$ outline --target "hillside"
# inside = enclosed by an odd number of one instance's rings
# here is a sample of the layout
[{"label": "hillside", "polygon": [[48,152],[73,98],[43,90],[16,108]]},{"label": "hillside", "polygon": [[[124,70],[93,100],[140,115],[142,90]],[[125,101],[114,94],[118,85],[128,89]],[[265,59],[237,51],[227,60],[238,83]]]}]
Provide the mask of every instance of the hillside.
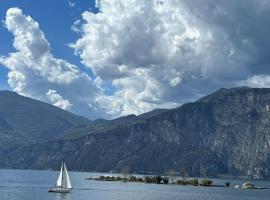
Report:
[{"label": "hillside", "polygon": [[61,135],[65,130],[76,127],[80,127],[85,126],[91,123],[91,121],[87,119],[73,114],[58,108],[49,104],[19,95],[13,92],[7,91],[0,91],[0,144],[2,149],[8,149],[18,144],[25,144],[38,142],[42,142],[55,139]]},{"label": "hillside", "polygon": [[[223,174],[238,175],[245,175],[249,174],[256,178],[262,177],[270,179],[270,89],[258,89],[243,87],[240,88],[223,89],[202,98],[195,102],[182,105],[178,108],[167,110],[158,110],[139,116],[132,115],[112,120],[96,120],[88,126],[68,129],[54,141],[49,141],[22,147],[0,156],[0,166],[7,167],[29,169],[44,169],[57,168],[60,162],[64,159],[71,170],[99,171],[120,171],[124,165],[128,165],[131,172],[142,173],[163,173],[170,169],[180,170],[181,167],[185,167],[190,175],[200,175],[205,168],[208,175],[214,176]],[[3,123],[3,127],[10,127]]]}]

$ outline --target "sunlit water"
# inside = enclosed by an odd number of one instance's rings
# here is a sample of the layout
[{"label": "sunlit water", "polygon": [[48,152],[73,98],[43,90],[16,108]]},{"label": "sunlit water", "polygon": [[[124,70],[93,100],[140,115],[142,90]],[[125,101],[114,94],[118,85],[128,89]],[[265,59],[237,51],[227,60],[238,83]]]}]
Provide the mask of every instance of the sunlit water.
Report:
[{"label": "sunlit water", "polygon": [[[76,172],[70,172],[70,178],[74,188],[71,193],[65,194],[47,193],[48,188],[54,185],[58,175],[58,172],[50,171],[40,171],[6,170],[0,170],[0,200],[205,200],[203,199],[211,200],[215,199],[222,200],[238,200],[240,199],[247,200],[270,199],[270,190],[250,190],[229,188],[217,187],[202,187],[171,185],[159,185],[153,184],[133,183],[111,182],[90,181],[84,179],[87,177],[92,176],[98,176],[101,174]],[[252,181],[257,186],[266,187],[270,188],[270,182],[264,181]],[[213,179],[215,184],[222,185],[228,180],[222,179]],[[232,185],[240,184],[244,182],[244,180],[229,180]]]}]

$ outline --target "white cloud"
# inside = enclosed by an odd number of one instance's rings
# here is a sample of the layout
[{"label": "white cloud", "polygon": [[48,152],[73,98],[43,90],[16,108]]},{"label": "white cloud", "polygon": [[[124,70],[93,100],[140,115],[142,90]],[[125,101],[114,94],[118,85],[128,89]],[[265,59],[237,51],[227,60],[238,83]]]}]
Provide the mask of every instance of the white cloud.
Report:
[{"label": "white cloud", "polygon": [[[96,76],[105,81],[111,81],[116,90],[112,96],[100,96],[97,100],[108,112],[120,115],[131,113],[138,114],[159,107],[172,107],[180,104],[187,100],[196,98],[198,94],[205,94],[222,86],[230,86],[249,73],[247,66],[254,58],[249,54],[252,47],[244,43],[239,47],[238,40],[234,41],[227,29],[219,26],[220,22],[213,22],[211,18],[218,18],[222,16],[229,17],[234,11],[224,5],[208,0],[207,2],[198,0],[198,4],[202,7],[202,11],[195,4],[185,1],[170,0],[166,1],[120,0],[101,0],[96,2],[101,12],[95,14],[87,11],[82,14],[84,23],[81,27],[81,37],[71,47],[75,49],[76,54],[80,56],[83,63],[93,71]],[[204,8],[203,3],[210,6],[217,5],[214,10]],[[239,36],[239,41],[244,39]],[[249,37],[245,40],[250,42]]]},{"label": "white cloud", "polygon": [[56,58],[50,53],[50,46],[43,33],[39,28],[39,24],[29,16],[25,16],[19,8],[10,8],[6,14],[6,18],[4,22],[6,27],[14,36],[14,41],[13,45],[17,52],[11,53],[5,57],[1,57],[0,63],[8,68],[8,83],[13,90],[21,94],[49,102],[63,109],[70,109],[74,112],[80,114],[93,118],[97,117],[106,116],[103,111],[99,109],[97,110],[88,106],[90,104],[95,105],[95,97],[102,93],[94,81],[85,73],[80,71],[78,67],[64,60]]},{"label": "white cloud", "polygon": [[47,98],[52,102],[52,104],[63,109],[68,110],[70,109],[72,105],[69,101],[65,99],[54,90],[49,90],[46,94]]},{"label": "white cloud", "polygon": [[69,5],[69,7],[74,7],[75,6],[75,2],[71,0],[67,0]]},{"label": "white cloud", "polygon": [[[39,29],[39,24],[32,19],[31,17],[27,17],[23,15],[21,10],[17,8],[12,8],[7,11],[5,25],[9,31],[13,33],[14,37],[14,41],[13,46],[17,51],[16,53],[12,53],[7,57],[1,59],[3,64],[7,66],[10,70],[18,73],[21,72],[30,71],[35,73],[42,77],[43,79],[47,79],[49,82],[61,84],[68,84],[78,79],[80,75],[77,67],[63,60],[54,58],[50,52],[50,45],[45,38],[44,34]],[[27,73],[21,73],[24,75]],[[14,80],[20,80],[15,78]]]},{"label": "white cloud", "polygon": [[243,7],[243,1],[228,1],[196,0],[192,1],[176,0],[159,1],[155,0],[97,0],[96,4],[101,12],[95,13],[86,10],[82,15],[82,20],[77,20],[71,28],[80,34],[80,38],[70,45],[81,59],[82,63],[93,71],[94,76],[93,80],[86,74],[80,71],[78,67],[53,56],[50,51],[50,45],[38,25],[31,17],[23,15],[19,9],[13,8],[8,11],[5,22],[7,29],[14,34],[14,46],[17,51],[0,60],[9,70],[9,83],[12,88],[20,93],[30,96],[48,100],[46,94],[50,90],[54,90],[72,105],[71,110],[81,114],[95,118],[124,115],[133,113],[138,114],[156,108],[173,107],[202,96],[222,87],[229,87],[241,84],[268,86],[268,81],[270,58],[269,22],[270,2],[264,1],[245,0]]},{"label": "white cloud", "polygon": [[71,27],[72,31],[79,33],[80,33],[80,28],[78,28],[80,25],[81,21],[80,20],[76,20],[72,25]]},{"label": "white cloud", "polygon": [[240,80],[239,85],[243,85],[251,87],[260,88],[270,88],[270,75],[267,75],[264,74],[260,75],[255,75],[243,81],[241,81]]}]

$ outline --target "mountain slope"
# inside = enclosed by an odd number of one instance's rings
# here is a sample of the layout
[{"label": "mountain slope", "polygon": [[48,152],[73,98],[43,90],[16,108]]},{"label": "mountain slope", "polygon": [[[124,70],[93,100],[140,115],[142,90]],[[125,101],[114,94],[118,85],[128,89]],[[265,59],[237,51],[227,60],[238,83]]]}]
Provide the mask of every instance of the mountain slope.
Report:
[{"label": "mountain slope", "polygon": [[51,140],[56,138],[62,134],[65,130],[76,127],[89,125],[91,121],[87,119],[73,114],[58,108],[49,104],[19,95],[13,92],[7,91],[0,91],[0,141],[1,147],[9,148],[10,142],[18,141],[18,143],[41,142]]},{"label": "mountain slope", "polygon": [[256,177],[270,178],[270,89],[257,89],[242,87],[243,88],[222,89],[193,103],[189,103],[175,109],[157,111],[139,116],[132,115],[109,121],[101,120],[92,123],[87,127],[70,129],[55,140],[22,147],[4,155],[0,155],[0,165],[5,167],[45,169],[56,168],[64,158],[71,170],[105,171],[120,171],[124,165],[128,165],[131,172],[144,173],[163,173],[170,169],[178,170],[182,167],[186,167],[190,175],[200,175],[205,169],[208,175],[228,174],[235,175],[245,175],[250,174]]}]

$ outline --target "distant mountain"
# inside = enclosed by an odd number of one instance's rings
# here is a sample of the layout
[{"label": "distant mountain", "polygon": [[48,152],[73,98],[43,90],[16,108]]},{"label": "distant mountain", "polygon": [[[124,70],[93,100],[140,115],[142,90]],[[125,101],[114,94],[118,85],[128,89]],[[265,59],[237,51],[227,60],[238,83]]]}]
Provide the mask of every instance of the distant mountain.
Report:
[{"label": "distant mountain", "polygon": [[16,93],[8,91],[0,91],[0,145],[1,143],[0,149],[8,149],[11,147],[17,147],[16,144],[26,144],[40,142],[44,142],[49,140],[53,140],[61,135],[66,130],[71,128],[87,126],[92,122],[85,118],[75,115],[63,110],[49,104],[45,103],[29,98],[19,95]]},{"label": "distant mountain", "polygon": [[[0,154],[0,166],[5,167],[31,169],[44,169],[57,168],[60,162],[64,159],[71,170],[104,171],[121,171],[122,167],[127,165],[132,173],[163,173],[170,169],[180,170],[181,167],[185,167],[190,175],[198,176],[205,170],[208,176],[225,175],[250,175],[257,178],[263,177],[270,178],[270,89],[260,89],[241,87],[242,88],[221,89],[214,93],[204,97],[193,103],[188,103],[174,109],[166,110],[157,110],[139,116],[131,115],[113,120],[96,120],[86,127],[72,127],[66,130],[53,141],[46,141],[23,146],[4,154]],[[0,120],[1,127],[11,130],[15,128],[1,115],[6,120]]]}]

